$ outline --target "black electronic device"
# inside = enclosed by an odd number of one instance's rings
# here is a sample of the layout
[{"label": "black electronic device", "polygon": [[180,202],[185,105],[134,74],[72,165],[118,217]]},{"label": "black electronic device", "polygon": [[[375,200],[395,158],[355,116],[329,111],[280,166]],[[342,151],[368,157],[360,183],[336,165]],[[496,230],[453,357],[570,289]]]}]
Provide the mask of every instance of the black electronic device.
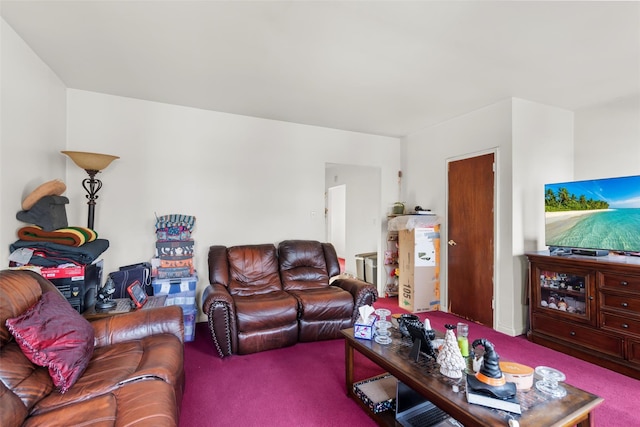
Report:
[{"label": "black electronic device", "polygon": [[127,291],[137,308],[140,308],[144,306],[148,299],[148,296],[142,286],[140,282],[137,280],[127,287]]},{"label": "black electronic device", "polygon": [[413,345],[409,356],[417,362],[419,358],[420,353],[424,353],[435,361],[437,356],[431,342],[431,340],[435,339],[435,331],[431,330],[425,330],[423,325],[419,320],[417,321],[406,320],[405,323],[406,327],[413,342]]},{"label": "black electronic device", "polygon": [[[640,253],[640,234],[637,229],[640,222],[640,175],[544,184],[545,228],[545,243],[555,255],[565,255],[569,254],[592,256],[606,256],[611,251],[625,253]],[[557,248],[565,248],[565,252],[558,252]]]},{"label": "black electronic device", "polygon": [[84,272],[84,276],[79,276],[60,278],[48,278],[63,295],[72,306],[75,309],[81,314],[87,309],[94,306],[96,302],[97,293],[100,282],[101,284],[103,266],[101,261],[94,264],[89,264],[85,266]]},{"label": "black electronic device", "polygon": [[594,249],[590,249],[572,248],[571,250],[571,254],[578,255],[591,256],[595,256],[597,257],[602,256],[606,256],[609,254],[609,250]]}]

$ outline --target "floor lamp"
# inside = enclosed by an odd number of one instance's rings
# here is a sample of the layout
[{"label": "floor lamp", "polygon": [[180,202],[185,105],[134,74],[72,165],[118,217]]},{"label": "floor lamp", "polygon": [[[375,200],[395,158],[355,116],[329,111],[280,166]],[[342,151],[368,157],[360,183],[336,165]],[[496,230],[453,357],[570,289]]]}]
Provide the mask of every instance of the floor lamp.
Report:
[{"label": "floor lamp", "polygon": [[60,151],[64,154],[71,158],[75,164],[86,171],[89,176],[82,181],[82,185],[87,192],[87,196],[89,209],[88,214],[88,228],[94,229],[94,216],[97,194],[102,187],[102,183],[99,179],[95,178],[96,174],[100,172],[104,169],[114,160],[119,159],[119,157],[110,155],[94,153],[74,151]]}]

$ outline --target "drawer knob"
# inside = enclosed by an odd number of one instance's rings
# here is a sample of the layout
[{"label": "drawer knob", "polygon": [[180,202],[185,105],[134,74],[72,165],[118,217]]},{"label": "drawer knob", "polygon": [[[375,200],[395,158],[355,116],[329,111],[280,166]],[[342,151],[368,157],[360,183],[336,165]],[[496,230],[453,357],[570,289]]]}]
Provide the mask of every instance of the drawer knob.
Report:
[{"label": "drawer knob", "polygon": [[629,325],[627,324],[622,324],[621,326],[623,327],[621,328],[628,329]]},{"label": "drawer knob", "polygon": [[589,300],[593,300],[595,298],[593,296],[589,296]]},{"label": "drawer knob", "polygon": [[620,304],[622,305],[620,306],[624,307],[628,307],[628,303],[624,302]]},{"label": "drawer knob", "polygon": [[575,331],[571,331],[570,334],[571,336],[575,336],[576,335]]},{"label": "drawer knob", "polygon": [[620,281],[620,285],[625,286],[629,285],[628,284],[628,282],[626,281]]}]

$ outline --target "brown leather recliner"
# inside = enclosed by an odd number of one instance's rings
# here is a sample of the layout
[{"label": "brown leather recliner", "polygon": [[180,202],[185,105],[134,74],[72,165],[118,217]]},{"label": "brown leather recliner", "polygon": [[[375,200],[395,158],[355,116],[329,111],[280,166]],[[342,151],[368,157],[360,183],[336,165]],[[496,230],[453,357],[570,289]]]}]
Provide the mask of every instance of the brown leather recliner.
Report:
[{"label": "brown leather recliner", "polygon": [[51,282],[31,271],[0,270],[0,424],[4,427],[22,426],[121,425],[152,426],[177,426],[184,385],[183,354],[184,331],[182,310],[177,306],[143,310],[94,321],[87,328],[93,328],[93,350],[85,371],[68,390],[62,393],[56,389],[47,368],[33,364],[25,355],[5,325],[6,319],[18,317],[42,298],[43,293],[55,293],[52,300],[60,304],[69,304]]},{"label": "brown leather recliner", "polygon": [[371,305],[377,298],[377,290],[370,284],[353,278],[335,278],[340,272],[336,251],[331,244],[305,240],[288,240],[280,243],[277,249],[274,244],[248,245],[231,247],[211,246],[209,253],[209,285],[203,293],[203,309],[208,317],[208,324],[217,353],[221,358],[233,354],[246,354],[293,345],[299,341],[312,341],[339,338],[339,330],[353,326],[358,315],[358,308],[364,305]]}]

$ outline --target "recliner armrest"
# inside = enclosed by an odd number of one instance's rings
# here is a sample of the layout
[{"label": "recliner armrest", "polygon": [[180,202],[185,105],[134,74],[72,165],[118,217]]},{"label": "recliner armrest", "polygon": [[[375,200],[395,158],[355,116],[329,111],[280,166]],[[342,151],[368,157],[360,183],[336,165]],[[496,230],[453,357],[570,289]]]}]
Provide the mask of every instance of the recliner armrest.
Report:
[{"label": "recliner armrest", "polygon": [[203,312],[206,313],[210,310],[210,305],[216,301],[223,302],[228,305],[233,306],[234,302],[232,297],[225,286],[221,284],[217,283],[213,283],[206,287],[203,292],[202,299]]},{"label": "recliner armrest", "polygon": [[101,319],[91,322],[94,329],[95,338],[94,342],[96,347],[101,347],[117,343],[139,339],[149,336],[166,333],[175,335],[182,342],[184,342],[184,333],[183,310],[178,306],[167,306],[144,310],[138,310],[128,313]]},{"label": "recliner armrest", "polygon": [[359,313],[359,307],[366,305],[372,305],[377,300],[378,296],[376,287],[371,284],[355,278],[337,278],[330,284],[333,286],[337,286],[351,293],[354,299],[354,312],[352,318],[352,322],[354,325]]},{"label": "recliner armrest", "polygon": [[223,358],[236,352],[237,348],[237,333],[236,324],[235,305],[232,297],[225,286],[217,283],[212,283],[203,291],[202,302],[203,312],[207,315],[208,321],[208,326],[219,357]]}]

